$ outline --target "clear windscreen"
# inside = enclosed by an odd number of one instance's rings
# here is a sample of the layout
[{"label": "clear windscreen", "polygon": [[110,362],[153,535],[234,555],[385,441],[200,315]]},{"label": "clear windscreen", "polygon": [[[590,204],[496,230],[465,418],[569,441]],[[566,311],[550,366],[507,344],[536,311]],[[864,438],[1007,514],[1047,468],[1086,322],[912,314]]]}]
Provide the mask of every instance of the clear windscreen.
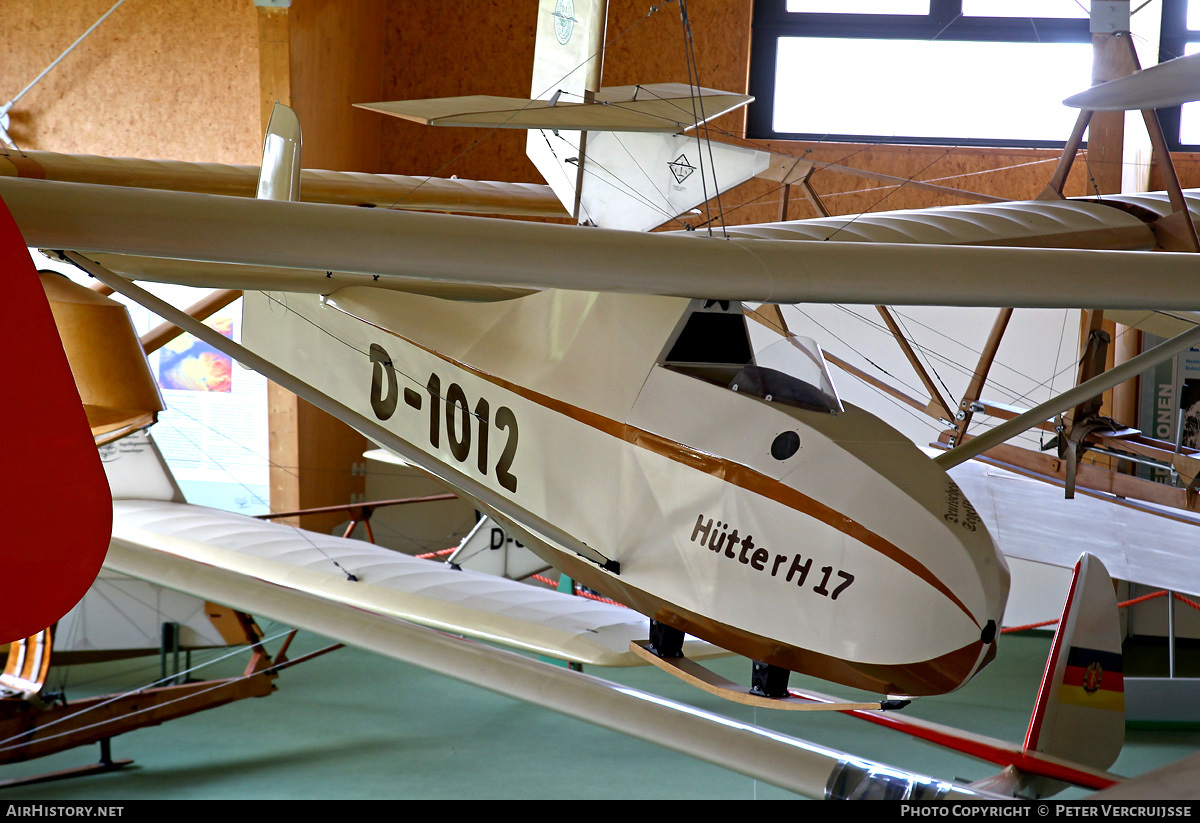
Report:
[{"label": "clear windscreen", "polygon": [[729,385],[730,390],[752,394],[772,402],[778,402],[807,409],[835,413],[842,412],[843,408],[835,390],[819,345],[808,337],[788,337],[779,340],[760,351],[738,372]]}]

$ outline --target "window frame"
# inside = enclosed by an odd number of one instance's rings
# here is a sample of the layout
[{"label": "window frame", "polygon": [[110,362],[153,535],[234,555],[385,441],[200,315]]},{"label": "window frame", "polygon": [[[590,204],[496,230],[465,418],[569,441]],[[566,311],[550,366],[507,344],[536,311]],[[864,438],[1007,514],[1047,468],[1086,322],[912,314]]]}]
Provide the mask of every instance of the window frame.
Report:
[{"label": "window frame", "polygon": [[1091,43],[1090,20],[1077,18],[1028,18],[962,17],[962,0],[930,0],[930,12],[925,15],[900,14],[787,12],[785,0],[754,0],[750,57],[749,92],[755,99],[747,109],[747,137],[753,139],[919,145],[953,145],[1031,148],[1062,148],[1068,135],[1061,140],[978,138],[776,132],[773,128],[776,65],[779,39],[783,37],[820,37],[854,39],[927,40],[954,40],[975,42],[1052,43]]},{"label": "window frame", "polygon": [[[1188,43],[1200,43],[1200,29],[1192,30],[1187,29],[1187,10],[1189,0],[1162,0],[1162,17],[1159,48],[1159,63],[1184,55]],[[1181,143],[1181,122],[1182,106],[1158,110],[1159,123],[1169,150],[1181,152],[1200,152],[1200,143]]]}]

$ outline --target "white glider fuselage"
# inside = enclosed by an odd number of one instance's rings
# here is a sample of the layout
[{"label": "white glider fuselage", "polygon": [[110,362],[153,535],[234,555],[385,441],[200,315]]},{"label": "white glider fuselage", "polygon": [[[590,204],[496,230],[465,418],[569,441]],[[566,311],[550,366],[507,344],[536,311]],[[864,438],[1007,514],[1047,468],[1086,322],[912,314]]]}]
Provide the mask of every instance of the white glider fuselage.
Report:
[{"label": "white glider fuselage", "polygon": [[[793,389],[746,391],[736,330],[746,324],[739,305],[708,307],[686,299],[549,290],[495,303],[467,303],[356,286],[326,296],[246,292],[246,345],[390,432],[424,458],[422,463],[498,517],[546,560],[581,582],[662,622],[757,660],[875,692],[916,695],[941,693],[960,687],[991,658],[1008,587],[1008,569],[975,512],[949,477],[895,430],[862,410],[816,411],[779,400]],[[733,359],[713,366],[726,344]]]}]

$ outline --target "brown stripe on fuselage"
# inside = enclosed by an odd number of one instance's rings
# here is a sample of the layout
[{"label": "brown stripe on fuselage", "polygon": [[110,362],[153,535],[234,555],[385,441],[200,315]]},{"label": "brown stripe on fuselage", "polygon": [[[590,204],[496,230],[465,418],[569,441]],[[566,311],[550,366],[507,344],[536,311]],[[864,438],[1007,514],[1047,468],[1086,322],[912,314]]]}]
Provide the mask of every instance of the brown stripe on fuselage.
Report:
[{"label": "brown stripe on fuselage", "polygon": [[961,600],[928,568],[893,543],[842,513],[781,482],[734,461],[701,452],[665,437],[623,423],[487,373],[445,355],[394,331],[334,306],[338,310],[476,376],[539,405],[634,445],[711,475],[800,512],[841,532],[874,550],[901,566],[941,593],[979,627],[978,621]]},{"label": "brown stripe on fuselage", "polygon": [[[899,664],[880,664],[847,660],[757,635],[688,611],[629,584],[622,577],[609,575],[585,560],[559,552],[552,557],[543,555],[535,544],[529,544],[530,549],[580,583],[670,626],[746,657],[869,692],[891,695],[928,696],[944,694],[961,686],[997,652],[995,642],[985,647],[982,640],[974,641],[958,649],[928,660]],[[877,631],[884,633],[891,630],[884,611]]]}]

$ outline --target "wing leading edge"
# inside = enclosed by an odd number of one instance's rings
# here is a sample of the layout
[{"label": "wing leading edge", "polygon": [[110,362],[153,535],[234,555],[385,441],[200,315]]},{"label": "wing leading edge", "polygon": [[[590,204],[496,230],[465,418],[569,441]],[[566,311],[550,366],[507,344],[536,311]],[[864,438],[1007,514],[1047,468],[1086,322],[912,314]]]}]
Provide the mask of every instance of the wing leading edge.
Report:
[{"label": "wing leading edge", "polygon": [[[294,287],[311,292],[317,280],[327,280],[323,294],[341,287],[333,272],[348,272],[380,279],[402,277],[513,288],[561,288],[778,303],[823,302],[905,305],[997,306],[1054,308],[1088,306],[1124,309],[1200,309],[1200,291],[1195,288],[1200,259],[1185,253],[972,246],[697,237],[697,233],[653,234],[431,214],[396,212],[17,179],[0,179],[0,190],[30,246],[305,270]],[[250,275],[242,288],[289,289],[276,279],[260,284]],[[188,285],[210,285],[197,279]]]}]

